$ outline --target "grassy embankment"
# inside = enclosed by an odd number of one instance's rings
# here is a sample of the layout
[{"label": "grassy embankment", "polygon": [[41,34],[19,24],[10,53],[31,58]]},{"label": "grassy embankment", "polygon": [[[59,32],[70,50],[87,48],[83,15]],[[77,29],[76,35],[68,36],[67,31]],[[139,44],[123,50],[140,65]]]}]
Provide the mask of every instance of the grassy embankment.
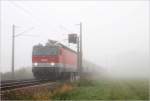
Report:
[{"label": "grassy embankment", "polygon": [[62,93],[57,93],[54,97],[53,95],[53,99],[58,100],[148,100],[149,95],[148,90],[149,86],[148,84],[148,80],[98,80],[100,81],[94,80],[82,80],[84,81],[79,81],[74,84],[74,89],[70,91]]},{"label": "grassy embankment", "polygon": [[78,81],[71,83],[65,83],[58,87],[54,90],[53,91],[49,90],[49,87],[41,87],[33,90],[33,89],[24,90],[20,91],[16,91],[7,93],[5,96],[8,100],[148,100],[148,81],[146,80],[98,80],[81,80],[83,81]]},{"label": "grassy embankment", "polygon": [[[52,99],[57,100],[126,100],[124,99],[131,100],[148,100],[149,94],[149,85],[148,80],[126,80],[108,79],[102,79],[96,80],[90,79],[90,81],[88,77],[88,80],[86,79],[70,83],[65,83],[61,86],[56,89],[52,91],[47,88],[49,87],[42,87],[38,89],[33,90],[31,89],[19,91],[9,92],[6,94],[5,95],[6,98],[10,100],[48,100]],[[19,70],[18,73],[16,71],[16,79],[17,77],[19,78],[17,79],[33,77],[30,75],[33,73],[28,73],[31,74],[26,76],[26,73],[24,69],[23,70]],[[12,77],[7,74],[0,75],[3,76],[1,79],[9,79]]]}]

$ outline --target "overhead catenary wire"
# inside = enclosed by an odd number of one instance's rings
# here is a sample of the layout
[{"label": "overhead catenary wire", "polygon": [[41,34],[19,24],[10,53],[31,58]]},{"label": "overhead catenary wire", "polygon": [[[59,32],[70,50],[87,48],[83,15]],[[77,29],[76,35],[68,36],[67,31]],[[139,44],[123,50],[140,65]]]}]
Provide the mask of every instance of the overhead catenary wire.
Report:
[{"label": "overhead catenary wire", "polygon": [[23,34],[28,32],[34,29],[34,27],[32,27],[28,29],[20,33],[19,33],[16,35],[14,36],[17,37],[23,35]]},{"label": "overhead catenary wire", "polygon": [[20,9],[26,13],[26,14],[31,15],[32,15],[32,13],[26,9],[21,6],[17,4],[13,1],[8,1],[16,7]]},{"label": "overhead catenary wire", "polygon": [[[40,19],[40,18],[36,16],[34,16],[33,12],[30,10],[24,7],[18,3],[14,1],[9,1],[13,6],[19,9],[21,10],[19,11],[22,11],[26,14],[31,18],[32,18],[33,23],[34,23],[39,26],[41,26],[43,22],[41,24]],[[60,25],[59,28],[61,28],[70,33],[71,33],[73,32],[62,25]],[[68,34],[64,34],[62,35],[66,35]],[[48,24],[48,23],[47,22],[47,24]]]},{"label": "overhead catenary wire", "polygon": [[19,9],[20,9],[20,11],[24,12],[24,14],[28,15],[31,19],[33,22],[34,23],[39,26],[41,25],[41,23],[39,19],[40,18],[38,18],[35,16],[34,16],[32,11],[28,9],[27,9],[14,1],[9,1],[13,6]]},{"label": "overhead catenary wire", "polygon": [[[25,13],[23,14],[27,14],[30,18],[33,18],[30,20],[34,21],[32,22],[39,26],[44,25],[42,23],[44,22],[40,22],[40,18],[34,15],[32,11],[22,6],[14,1],[9,1],[13,6],[19,9],[21,9],[19,10]],[[48,22],[47,24],[49,24]]]},{"label": "overhead catenary wire", "polygon": [[71,33],[73,32],[62,25],[58,26],[63,29],[69,33]]},{"label": "overhead catenary wire", "polygon": [[[40,21],[38,20],[37,20],[35,16],[34,16],[32,12],[18,4],[13,1],[9,1],[13,6],[19,9],[21,9],[19,10],[24,12],[24,14],[26,14],[31,18],[32,18],[33,23],[34,23],[39,26],[40,25],[42,24],[38,22]],[[32,27],[28,29],[20,33],[19,33],[16,35],[14,36],[16,37],[24,34],[24,36],[39,37],[41,36],[38,35],[34,36],[36,35],[25,35],[24,33],[28,32],[36,28],[34,27]],[[16,26],[16,25],[15,24],[15,26]]]}]

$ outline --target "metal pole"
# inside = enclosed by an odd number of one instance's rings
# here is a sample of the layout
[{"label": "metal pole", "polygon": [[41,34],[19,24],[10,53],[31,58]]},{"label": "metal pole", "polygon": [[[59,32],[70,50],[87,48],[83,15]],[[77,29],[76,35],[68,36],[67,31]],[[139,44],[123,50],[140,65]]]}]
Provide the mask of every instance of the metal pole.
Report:
[{"label": "metal pole", "polygon": [[82,75],[82,23],[80,21],[80,75]]},{"label": "metal pole", "polygon": [[16,78],[15,77],[14,68],[14,54],[15,42],[15,25],[13,23],[12,30],[12,79]]},{"label": "metal pole", "polygon": [[79,42],[79,37],[77,37],[77,62],[78,72],[80,76],[80,55]]}]

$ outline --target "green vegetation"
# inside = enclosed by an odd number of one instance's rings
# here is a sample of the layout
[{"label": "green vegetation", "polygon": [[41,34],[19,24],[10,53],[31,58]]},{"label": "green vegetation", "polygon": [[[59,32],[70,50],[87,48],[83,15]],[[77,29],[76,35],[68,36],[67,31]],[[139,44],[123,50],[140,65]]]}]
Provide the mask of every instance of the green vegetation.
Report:
[{"label": "green vegetation", "polygon": [[[9,100],[51,100],[49,99],[58,100],[149,100],[149,84],[148,80],[142,79],[123,79],[125,80],[117,79],[99,78],[99,80],[97,80],[98,78],[91,75],[87,75],[85,74],[82,80],[70,83],[66,83],[56,89],[52,91],[47,88],[43,87],[38,89],[37,87],[35,90],[31,89],[21,91],[7,92],[3,97]],[[18,79],[24,79],[33,78],[32,72],[30,69],[22,68],[22,69],[15,71],[15,78]],[[7,72],[8,73],[1,73],[1,80],[7,80],[11,79],[11,73]]]},{"label": "green vegetation", "polygon": [[86,79],[70,83],[66,83],[62,84],[54,89],[55,90],[50,90],[48,86],[39,87],[27,89],[23,89],[18,91],[13,91],[5,93],[3,98],[1,99],[12,100],[144,100],[148,101],[149,94],[148,87],[148,80],[112,80],[108,79],[98,80],[84,80]]},{"label": "green vegetation", "polygon": [[73,88],[72,84],[68,83],[62,83],[64,82],[60,83],[60,85],[55,88],[55,87],[52,89],[50,89],[48,85],[42,86],[36,86],[28,88],[24,88],[17,90],[8,91],[2,94],[1,99],[4,100],[51,100],[53,96],[54,96],[58,94],[62,94],[68,91],[71,91]]},{"label": "green vegetation", "polygon": [[100,81],[92,80],[81,80],[83,81],[76,82],[74,86],[76,87],[71,91],[66,92],[62,94],[59,94],[59,93],[54,96],[53,99],[58,100],[148,100],[149,95],[148,90],[149,85],[148,84],[148,80],[98,80]]}]

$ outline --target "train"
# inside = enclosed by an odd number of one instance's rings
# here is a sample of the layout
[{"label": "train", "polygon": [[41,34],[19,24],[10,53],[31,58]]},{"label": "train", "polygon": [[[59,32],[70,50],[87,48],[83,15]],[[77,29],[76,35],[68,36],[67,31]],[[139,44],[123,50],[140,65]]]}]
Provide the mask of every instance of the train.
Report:
[{"label": "train", "polygon": [[32,55],[32,70],[33,74],[36,79],[42,79],[59,80],[74,79],[78,78],[78,74],[77,59],[77,52],[70,48],[54,40],[48,40],[48,41],[45,45],[39,44],[33,46]]}]

